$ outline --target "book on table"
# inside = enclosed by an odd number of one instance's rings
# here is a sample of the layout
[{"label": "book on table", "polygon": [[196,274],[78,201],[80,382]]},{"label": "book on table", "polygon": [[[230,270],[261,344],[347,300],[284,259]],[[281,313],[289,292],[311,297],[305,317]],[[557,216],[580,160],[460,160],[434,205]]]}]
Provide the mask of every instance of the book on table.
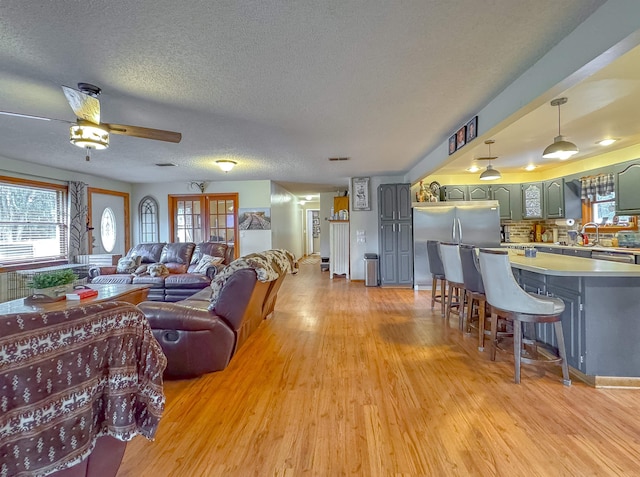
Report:
[{"label": "book on table", "polygon": [[88,289],[80,289],[76,290],[72,293],[67,293],[65,297],[69,300],[79,300],[99,295],[97,290],[86,288]]}]

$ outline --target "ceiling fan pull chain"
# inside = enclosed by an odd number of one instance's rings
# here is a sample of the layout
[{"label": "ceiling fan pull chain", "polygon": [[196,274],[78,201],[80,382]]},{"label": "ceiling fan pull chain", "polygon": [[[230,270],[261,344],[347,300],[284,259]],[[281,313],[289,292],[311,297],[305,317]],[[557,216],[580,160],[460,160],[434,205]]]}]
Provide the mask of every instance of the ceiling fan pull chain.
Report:
[{"label": "ceiling fan pull chain", "polygon": [[90,160],[90,152],[92,150],[88,147],[86,147],[86,155],[85,159],[88,163]]}]

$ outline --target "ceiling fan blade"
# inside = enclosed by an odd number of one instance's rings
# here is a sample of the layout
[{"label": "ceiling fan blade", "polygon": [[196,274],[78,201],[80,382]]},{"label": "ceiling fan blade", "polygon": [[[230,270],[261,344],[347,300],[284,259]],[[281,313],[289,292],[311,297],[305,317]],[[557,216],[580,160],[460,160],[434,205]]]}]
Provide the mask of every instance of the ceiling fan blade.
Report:
[{"label": "ceiling fan blade", "polygon": [[100,124],[100,103],[97,98],[85,93],[66,86],[62,86],[63,91],[72,109],[78,118],[91,122],[95,124]]},{"label": "ceiling fan blade", "polygon": [[182,135],[181,133],[163,130],[147,128],[135,126],[116,124],[111,124],[103,123],[102,125],[108,127],[111,133],[149,139],[177,143],[181,142]]},{"label": "ceiling fan blade", "polygon": [[65,120],[60,119],[43,117],[39,116],[30,115],[5,111],[0,111],[0,115],[5,115],[9,116],[20,117],[29,119],[33,119],[45,121],[55,121],[62,122],[70,124],[74,123],[73,122]]}]

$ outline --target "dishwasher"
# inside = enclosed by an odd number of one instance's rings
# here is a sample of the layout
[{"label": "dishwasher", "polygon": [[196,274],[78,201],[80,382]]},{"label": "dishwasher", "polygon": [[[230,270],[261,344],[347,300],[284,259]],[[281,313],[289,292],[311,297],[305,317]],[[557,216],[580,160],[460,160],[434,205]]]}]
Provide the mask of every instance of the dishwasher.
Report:
[{"label": "dishwasher", "polygon": [[624,263],[635,264],[635,258],[634,254],[624,253],[626,252],[606,251],[593,251],[591,255],[592,260],[593,259],[611,261]]}]

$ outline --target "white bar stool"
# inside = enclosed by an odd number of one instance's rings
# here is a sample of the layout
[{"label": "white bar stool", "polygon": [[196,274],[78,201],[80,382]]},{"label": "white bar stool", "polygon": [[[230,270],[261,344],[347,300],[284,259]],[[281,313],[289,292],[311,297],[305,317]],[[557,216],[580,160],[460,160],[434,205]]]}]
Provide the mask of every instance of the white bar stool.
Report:
[{"label": "white bar stool", "polygon": [[464,281],[459,249],[459,245],[455,243],[451,243],[439,242],[440,254],[444,268],[445,275],[448,285],[446,315],[447,321],[450,317],[452,307],[456,308],[459,319],[459,328],[463,331],[464,317],[464,309],[466,301],[466,293],[464,285]]},{"label": "white bar stool", "polygon": [[[543,362],[561,363],[564,385],[571,385],[566,358],[566,353],[561,320],[561,316],[565,308],[565,304],[561,299],[528,293],[523,290],[514,278],[509,260],[507,251],[490,249],[480,249],[479,259],[481,273],[487,299],[492,308],[492,347],[496,347],[495,332],[497,319],[496,314],[512,319],[514,326],[514,341],[515,383],[520,384],[520,370],[521,362],[532,364]],[[557,338],[559,357],[555,358],[542,360],[522,357],[522,323],[553,323]]]},{"label": "white bar stool", "polygon": [[[438,245],[439,241],[427,240],[427,248],[429,267],[432,275],[431,304],[432,311],[435,303],[440,303],[441,307],[441,314],[443,318],[445,315],[446,291],[446,279],[443,264],[441,259]],[[440,293],[437,294],[438,282],[440,286]]]}]

